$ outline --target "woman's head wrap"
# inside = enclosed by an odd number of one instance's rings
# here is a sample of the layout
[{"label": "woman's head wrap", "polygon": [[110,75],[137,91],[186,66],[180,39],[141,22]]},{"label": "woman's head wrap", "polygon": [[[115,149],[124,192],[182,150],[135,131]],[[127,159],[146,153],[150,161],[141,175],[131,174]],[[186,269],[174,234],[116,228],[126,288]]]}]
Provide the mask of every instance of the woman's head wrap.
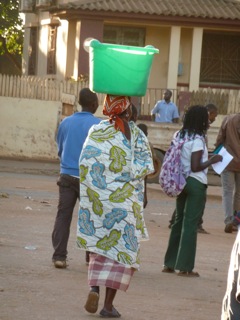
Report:
[{"label": "woman's head wrap", "polygon": [[123,119],[118,116],[121,114],[132,105],[129,97],[125,96],[119,96],[109,95],[107,94],[105,98],[105,99],[103,107],[103,114],[107,116],[109,116],[110,123],[114,122],[114,126],[116,130],[120,130],[122,133],[126,135],[126,125],[128,128],[128,126],[127,122]]}]

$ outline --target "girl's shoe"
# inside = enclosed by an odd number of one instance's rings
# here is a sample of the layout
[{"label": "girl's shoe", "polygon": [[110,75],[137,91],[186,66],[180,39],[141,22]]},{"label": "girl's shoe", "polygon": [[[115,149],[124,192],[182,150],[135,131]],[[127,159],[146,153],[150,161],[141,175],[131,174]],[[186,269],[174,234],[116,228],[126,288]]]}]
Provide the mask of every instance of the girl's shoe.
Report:
[{"label": "girl's shoe", "polygon": [[177,273],[178,276],[187,277],[198,277],[200,276],[198,272],[192,272],[194,271],[189,272],[183,271],[179,271],[178,275]]},{"label": "girl's shoe", "polygon": [[164,266],[162,270],[162,272],[167,273],[175,273],[175,270],[170,268],[166,266]]}]

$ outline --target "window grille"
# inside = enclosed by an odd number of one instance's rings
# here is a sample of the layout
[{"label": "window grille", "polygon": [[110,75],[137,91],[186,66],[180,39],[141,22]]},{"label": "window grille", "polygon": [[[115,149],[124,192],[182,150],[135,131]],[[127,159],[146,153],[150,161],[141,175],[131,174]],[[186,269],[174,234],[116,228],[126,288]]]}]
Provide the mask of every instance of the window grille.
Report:
[{"label": "window grille", "polygon": [[205,33],[203,36],[203,41],[202,52],[201,65],[200,80],[201,84],[209,84],[234,85],[240,85],[240,35],[227,34]]},{"label": "window grille", "polygon": [[141,28],[119,27],[121,26],[104,26],[104,32],[103,39],[104,43],[118,44],[121,45],[139,46],[143,47],[145,44],[145,29]]}]

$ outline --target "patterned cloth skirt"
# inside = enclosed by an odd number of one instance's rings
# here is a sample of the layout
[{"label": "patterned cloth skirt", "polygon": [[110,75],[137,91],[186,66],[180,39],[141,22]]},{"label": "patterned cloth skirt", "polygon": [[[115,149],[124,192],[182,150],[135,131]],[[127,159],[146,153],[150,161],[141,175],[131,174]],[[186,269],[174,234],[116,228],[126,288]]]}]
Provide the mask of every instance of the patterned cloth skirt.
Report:
[{"label": "patterned cloth skirt", "polygon": [[126,266],[104,256],[94,253],[90,253],[90,260],[88,270],[88,280],[89,286],[103,286],[118,290],[126,291],[128,288],[135,269],[130,267],[126,267]]}]

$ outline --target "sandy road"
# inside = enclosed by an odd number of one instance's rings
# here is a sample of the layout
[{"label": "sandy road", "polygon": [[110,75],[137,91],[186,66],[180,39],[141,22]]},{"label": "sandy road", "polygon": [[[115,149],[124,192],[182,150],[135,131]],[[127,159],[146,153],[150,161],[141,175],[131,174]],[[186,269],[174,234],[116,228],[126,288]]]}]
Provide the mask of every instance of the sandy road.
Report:
[{"label": "sandy road", "polygon": [[[75,211],[69,244],[69,268],[65,270],[54,269],[51,263],[52,248],[51,243],[51,234],[56,212],[58,194],[55,171],[52,175],[41,175],[21,173],[16,169],[11,172],[0,172],[0,242],[0,320],[70,320],[99,319],[98,314],[90,315],[85,312],[83,307],[88,290],[87,279],[87,268],[84,262],[84,254],[75,247],[77,207]],[[150,241],[142,243],[141,262],[141,270],[134,275],[128,293],[119,292],[115,301],[116,308],[122,313],[122,320],[215,320],[220,319],[221,303],[225,291],[227,272],[231,248],[235,238],[235,234],[224,234],[223,229],[223,216],[220,197],[209,197],[204,216],[204,227],[211,233],[207,235],[199,234],[195,269],[200,273],[200,278],[187,279],[173,275],[160,273],[169,235],[168,222],[174,207],[174,200],[165,196],[151,185],[148,190],[149,203],[145,213],[145,217],[150,236]],[[103,293],[100,297],[100,308],[103,301]],[[212,190],[213,195],[219,191]]]}]

